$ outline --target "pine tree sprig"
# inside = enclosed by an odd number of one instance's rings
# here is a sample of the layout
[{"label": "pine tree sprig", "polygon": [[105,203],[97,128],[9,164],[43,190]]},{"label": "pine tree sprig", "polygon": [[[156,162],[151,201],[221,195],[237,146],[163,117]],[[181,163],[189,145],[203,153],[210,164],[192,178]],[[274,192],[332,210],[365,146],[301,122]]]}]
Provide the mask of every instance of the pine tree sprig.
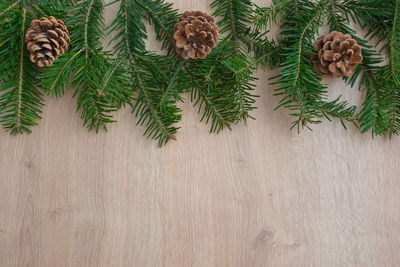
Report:
[{"label": "pine tree sprig", "polygon": [[254,104],[257,96],[253,94],[254,87],[253,83],[255,79],[252,76],[254,70],[254,66],[244,53],[237,49],[237,44],[231,41],[230,37],[225,37],[220,43],[206,59],[197,61],[191,64],[189,72],[191,76],[192,88],[191,100],[198,109],[199,113],[202,113],[201,121],[207,123],[211,122],[211,133],[217,133],[226,128],[231,129],[231,125],[238,123],[240,121],[246,122],[251,117],[250,112],[255,109]]},{"label": "pine tree sprig", "polygon": [[[396,0],[389,0],[383,7],[379,1],[371,0],[348,0],[342,5],[338,5],[346,15],[363,26],[367,31],[366,37],[371,38],[375,37],[377,40],[375,45],[383,43],[383,50],[388,52],[388,62],[384,67],[376,66],[376,62],[381,64],[382,60],[378,60],[374,62],[364,55],[364,62],[360,67],[364,72],[358,71],[355,76],[351,78],[352,84],[359,75],[362,75],[360,86],[362,90],[366,90],[366,98],[363,104],[359,117],[361,125],[361,131],[364,133],[370,131],[373,136],[382,135],[396,135],[400,134],[400,87],[398,82],[400,61],[399,53],[400,43],[399,39],[400,31],[399,23],[400,15],[400,1]],[[354,8],[355,6],[362,7],[358,9]]]},{"label": "pine tree sprig", "polygon": [[58,97],[62,96],[67,88],[73,89],[78,103],[77,107],[80,112],[83,123],[89,130],[93,130],[97,132],[102,129],[106,130],[109,123],[116,122],[112,118],[112,113],[127,103],[131,94],[127,89],[130,85],[130,81],[127,77],[127,73],[121,61],[116,62],[109,57],[109,53],[103,50],[103,46],[100,40],[104,37],[105,27],[103,17],[104,4],[102,0],[87,0],[77,3],[70,11],[70,15],[66,21],[71,33],[71,50],[58,59],[53,66],[49,67],[41,76],[42,86],[47,93]]},{"label": "pine tree sprig", "polygon": [[40,92],[37,88],[38,80],[37,81],[38,69],[30,62],[25,48],[24,35],[29,23],[31,15],[23,3],[19,5],[12,5],[4,10],[3,16],[6,16],[7,23],[4,25],[0,34],[0,57],[2,60],[0,63],[1,80],[4,80],[0,85],[1,96],[0,97],[0,121],[5,129],[12,134],[31,133],[30,127],[35,126],[40,119],[41,109],[43,105],[43,100]]},{"label": "pine tree sprig", "polygon": [[[171,140],[176,139],[176,134],[179,128],[175,126],[181,119],[181,109],[176,106],[177,98],[179,99],[180,88],[175,82],[181,78],[179,77],[182,68],[180,64],[172,67],[168,66],[170,62],[169,58],[152,54],[148,54],[145,56],[141,56],[135,61],[131,62],[132,71],[135,78],[134,87],[138,92],[132,111],[138,119],[138,125],[144,125],[146,128],[144,135],[151,139],[158,140],[159,146],[163,146]],[[145,67],[140,70],[138,64]]]},{"label": "pine tree sprig", "polygon": [[214,0],[210,6],[214,9],[213,15],[216,16],[221,17],[221,19],[217,24],[220,28],[220,34],[229,33],[236,41],[239,37],[247,32],[252,19],[252,9],[253,5],[250,0],[240,0],[242,1],[234,0]]},{"label": "pine tree sprig", "polygon": [[[276,89],[275,96],[283,96],[278,107],[285,107],[292,111],[291,115],[298,118],[293,122],[292,127],[297,127],[298,131],[302,127],[308,127],[308,124],[318,124],[324,116],[319,107],[326,97],[326,86],[320,84],[321,78],[313,69],[310,57],[313,49],[313,39],[318,30],[321,25],[321,19],[325,12],[326,6],[324,1],[320,1],[316,3],[306,0],[299,0],[295,2],[288,2],[283,11],[287,12],[292,15],[283,18],[284,22],[282,32],[282,42],[287,44],[283,51],[283,55],[287,59],[281,65],[279,74],[271,79],[276,81],[271,84],[276,84],[280,86]],[[293,14],[285,10],[293,10]],[[294,9],[297,4],[295,12]]]},{"label": "pine tree sprig", "polygon": [[0,3],[0,20],[3,20],[5,15],[7,15],[8,12],[13,10],[13,9],[17,7],[20,1],[15,1],[14,3],[12,2],[4,2]]},{"label": "pine tree sprig", "polygon": [[149,21],[154,27],[156,34],[156,38],[158,41],[162,41],[162,49],[167,49],[171,56],[174,52],[173,39],[174,27],[178,20],[179,16],[179,12],[173,8],[171,3],[169,3],[164,0],[148,0],[146,1],[137,1],[137,4],[141,6],[145,13]]},{"label": "pine tree sprig", "polygon": [[279,7],[279,3],[278,5],[272,4],[271,6],[267,7],[261,7],[255,4],[252,5],[254,6],[253,13],[253,20],[254,28],[255,32],[265,32],[269,31],[269,26],[273,26],[272,25],[277,23],[277,17],[279,13],[278,9]]},{"label": "pine tree sprig", "polygon": [[117,16],[110,26],[108,27],[109,33],[116,33],[109,43],[114,45],[114,51],[119,57],[129,58],[136,54],[146,51],[145,40],[147,37],[146,29],[144,24],[145,12],[141,4],[142,0],[131,1],[127,0],[121,0],[114,3],[119,3],[120,7]]},{"label": "pine tree sprig", "polygon": [[177,11],[163,1],[118,1],[120,5],[118,16],[111,24],[110,30],[117,33],[111,42],[118,56],[126,61],[125,67],[132,81],[133,81],[129,88],[134,97],[129,100],[133,108],[132,112],[139,119],[137,124],[142,125],[146,128],[144,135],[151,139],[158,140],[159,146],[163,146],[169,141],[174,139],[179,127],[175,126],[181,119],[181,111],[177,106],[177,102],[182,100],[180,93],[184,91],[185,85],[181,82],[185,80],[183,70],[183,61],[178,61],[174,58],[165,56],[161,56],[147,50],[143,42],[147,37],[146,30],[144,26],[145,19],[149,19],[154,25],[157,35],[157,39],[164,42],[164,47],[172,48],[173,25],[177,22]]}]

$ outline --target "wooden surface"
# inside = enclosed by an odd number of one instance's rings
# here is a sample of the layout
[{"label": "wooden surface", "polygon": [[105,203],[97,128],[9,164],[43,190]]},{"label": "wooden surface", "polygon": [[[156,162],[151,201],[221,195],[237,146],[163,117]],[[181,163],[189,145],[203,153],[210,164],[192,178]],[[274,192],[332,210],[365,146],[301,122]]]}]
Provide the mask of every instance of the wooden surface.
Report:
[{"label": "wooden surface", "polygon": [[[369,135],[360,135],[356,129],[344,130],[338,121],[327,122],[310,132],[297,133],[288,129],[291,119],[284,110],[273,112],[278,100],[273,96],[267,80],[273,72],[259,73],[257,93],[261,95],[257,104],[259,108],[254,114],[258,121],[251,121],[248,127],[240,125],[219,135],[208,135],[208,126],[199,123],[199,116],[189,102],[183,105],[184,115],[177,141],[160,150],[155,143],[142,137],[143,129],[135,126],[135,120],[127,109],[117,114],[119,123],[111,126],[108,133],[93,134],[81,127],[79,115],[75,113],[75,103],[70,94],[60,100],[48,99],[40,127],[35,127],[33,135],[12,137],[1,131],[0,156],[0,267],[65,267],[267,267],[340,267],[344,266],[377,267],[397,267],[400,263],[400,138],[372,140]],[[342,94],[353,103],[359,103],[363,97],[356,90],[345,88],[342,82],[327,80],[332,97]],[[182,10],[208,10],[209,0],[175,0],[174,6]],[[115,16],[116,7],[108,7],[107,22]]]}]

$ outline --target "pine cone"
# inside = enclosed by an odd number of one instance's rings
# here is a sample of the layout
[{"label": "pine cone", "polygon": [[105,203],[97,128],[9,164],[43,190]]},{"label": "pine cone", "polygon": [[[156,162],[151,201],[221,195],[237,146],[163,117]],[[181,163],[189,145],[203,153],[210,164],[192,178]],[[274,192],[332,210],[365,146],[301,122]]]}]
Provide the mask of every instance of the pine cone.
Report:
[{"label": "pine cone", "polygon": [[315,44],[315,49],[318,54],[318,61],[316,64],[320,71],[325,74],[331,73],[336,77],[348,76],[349,77],[353,75],[357,65],[361,63],[363,59],[362,54],[362,49],[354,39],[348,34],[344,34],[340,32],[334,31],[333,32],[318,37]]},{"label": "pine cone", "polygon": [[63,21],[55,19],[54,17],[50,16],[50,17],[32,21],[31,26],[28,30],[25,37],[25,42],[27,43],[27,47],[30,53],[30,60],[39,67],[51,66],[56,59],[61,55],[67,51],[70,40],[70,36],[68,30]]},{"label": "pine cone", "polygon": [[215,47],[218,40],[218,29],[212,16],[200,11],[186,11],[181,17],[179,21],[175,26],[174,31],[174,37],[176,49],[176,53],[183,58],[187,60],[190,59],[204,59],[211,51]]}]

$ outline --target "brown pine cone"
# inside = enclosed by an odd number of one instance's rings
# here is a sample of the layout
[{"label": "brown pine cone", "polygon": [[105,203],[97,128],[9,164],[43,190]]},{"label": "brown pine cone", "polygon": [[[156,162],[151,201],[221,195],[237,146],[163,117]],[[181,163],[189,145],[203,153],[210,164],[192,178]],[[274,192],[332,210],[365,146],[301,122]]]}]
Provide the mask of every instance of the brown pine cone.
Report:
[{"label": "brown pine cone", "polygon": [[174,28],[174,39],[177,54],[186,60],[191,59],[204,59],[216,45],[218,40],[218,29],[212,16],[200,11],[185,11]]},{"label": "brown pine cone", "polygon": [[25,38],[25,42],[27,43],[27,47],[30,53],[30,60],[39,67],[51,66],[56,59],[61,55],[67,51],[70,40],[70,36],[68,30],[63,21],[55,19],[54,17],[50,16],[50,17],[32,21],[31,26],[27,31]]},{"label": "brown pine cone", "polygon": [[316,65],[322,73],[327,74],[329,73],[336,77],[348,76],[349,77],[353,75],[357,65],[361,63],[363,59],[362,54],[362,49],[354,39],[348,34],[344,34],[340,32],[334,31],[333,32],[318,37],[315,44],[315,49],[318,54],[318,61]]}]

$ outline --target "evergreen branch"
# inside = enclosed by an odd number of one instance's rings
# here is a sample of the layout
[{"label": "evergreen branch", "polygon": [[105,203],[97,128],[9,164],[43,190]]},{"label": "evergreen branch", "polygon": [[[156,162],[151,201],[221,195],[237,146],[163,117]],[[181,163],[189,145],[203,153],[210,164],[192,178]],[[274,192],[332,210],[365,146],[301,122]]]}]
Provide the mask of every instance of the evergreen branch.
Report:
[{"label": "evergreen branch", "polygon": [[145,1],[137,1],[137,4],[144,10],[147,17],[150,23],[154,25],[157,40],[162,41],[162,49],[167,48],[171,55],[174,50],[173,39],[174,27],[178,20],[179,14],[177,10],[173,8],[171,3],[167,3],[166,1],[162,0],[147,0]]},{"label": "evergreen branch", "polygon": [[269,30],[268,27],[277,22],[277,16],[279,12],[278,9],[280,5],[273,5],[269,7],[261,7],[254,4],[254,11],[253,20],[254,28],[255,32],[266,32]]},{"label": "evergreen branch", "polygon": [[93,6],[96,0],[90,0],[87,9],[87,11],[85,15],[85,20],[83,26],[84,33],[84,37],[83,39],[84,41],[83,50],[85,54],[86,63],[88,60],[89,53],[90,49],[90,46],[87,44],[89,43],[88,38],[89,20],[90,19],[93,8]]},{"label": "evergreen branch", "polygon": [[102,129],[107,130],[107,124],[115,122],[112,118],[111,113],[119,109],[129,98],[130,93],[127,90],[130,84],[125,68],[120,68],[120,63],[116,63],[112,62],[102,54],[91,54],[87,62],[83,55],[77,59],[76,64],[77,69],[72,80],[72,86],[75,90],[75,95],[78,99],[78,110],[81,111],[81,116],[83,123],[89,130],[94,130],[97,132]]},{"label": "evergreen branch", "polygon": [[256,78],[252,77],[254,70],[252,63],[248,60],[247,56],[242,53],[241,54],[239,50],[236,55],[228,58],[221,62],[233,73],[229,73],[229,75],[233,75],[234,81],[231,85],[235,97],[234,101],[236,108],[238,117],[236,122],[243,121],[246,125],[248,118],[255,119],[248,113],[257,108],[254,105],[256,101],[255,98],[258,97],[251,92],[254,91],[254,86],[253,82],[257,80]]},{"label": "evergreen branch", "polygon": [[319,106],[319,110],[323,113],[328,120],[331,120],[330,116],[331,117],[339,118],[341,121],[345,129],[347,127],[346,126],[343,121],[347,121],[352,123],[356,126],[358,127],[357,122],[358,116],[357,118],[356,111],[357,107],[355,106],[348,106],[348,102],[346,101],[340,101],[341,96],[340,98],[339,96],[338,98],[332,101],[328,102],[324,102]]},{"label": "evergreen branch", "polygon": [[[207,57],[207,59],[200,63],[204,66],[190,66],[194,69],[188,70],[192,77],[191,81],[192,83],[191,100],[194,104],[194,106],[198,106],[198,113],[204,112],[200,120],[201,121],[205,121],[206,125],[211,119],[211,124],[210,133],[218,133],[226,127],[231,130],[231,124],[235,122],[236,118],[236,114],[233,112],[232,103],[227,101],[226,102],[227,96],[223,91],[216,87],[215,83],[211,83],[210,81],[214,80],[217,73],[216,67],[217,67],[222,56],[222,52],[217,54],[218,50]],[[209,60],[212,56],[215,60]],[[219,47],[224,47],[221,43]]]},{"label": "evergreen branch", "polygon": [[42,88],[50,95],[57,96],[55,97],[60,97],[65,94],[65,90],[69,85],[69,79],[72,75],[75,69],[75,65],[74,60],[82,54],[82,49],[75,52],[70,52],[66,54],[57,60],[51,68],[51,70],[46,72],[41,75],[42,84]]},{"label": "evergreen branch", "polygon": [[[293,122],[292,127],[307,126],[308,123],[317,124],[324,115],[318,108],[326,97],[326,87],[320,84],[321,79],[313,69],[309,55],[312,55],[313,45],[313,39],[321,23],[321,18],[326,11],[326,1],[320,1],[316,4],[307,0],[300,0],[291,2],[284,6],[282,10],[287,15],[283,17],[284,22],[282,33],[283,37],[282,44],[285,44],[284,55],[286,59],[281,65],[280,74],[270,79],[277,79],[273,84],[278,84],[280,85],[275,94],[283,96],[278,107],[286,107],[293,112],[290,114],[299,118]],[[291,14],[294,9],[297,9],[296,13]]]},{"label": "evergreen branch", "polygon": [[67,21],[67,24],[70,30],[71,34],[71,46],[75,51],[83,49],[86,61],[88,60],[90,51],[97,52],[102,51],[102,44],[100,39],[104,37],[104,22],[103,15],[104,5],[102,0],[86,0],[81,2],[80,2],[71,10],[71,14]]},{"label": "evergreen branch", "polygon": [[121,107],[128,101],[131,94],[127,89],[130,85],[126,70],[121,61],[115,62],[109,58],[107,52],[103,52],[103,47],[100,39],[103,37],[105,28],[102,13],[104,8],[104,4],[102,0],[87,0],[77,3],[71,11],[71,16],[67,19],[67,24],[71,32],[71,44],[72,50],[58,59],[53,66],[49,67],[47,72],[42,75],[42,84],[47,93],[57,96],[62,96],[69,83],[71,88],[75,90],[74,97],[76,96],[78,103],[77,107],[80,112],[83,123],[89,130],[94,130],[97,132],[101,129],[106,129],[107,124],[114,122],[111,113],[117,110]]},{"label": "evergreen branch", "polygon": [[[21,127],[21,118],[22,96],[23,84],[24,62],[24,41],[23,39],[19,42],[22,42],[19,49],[19,55],[18,70],[17,91],[17,100],[16,105],[17,103],[16,112],[16,121],[15,125],[15,129],[20,129]],[[26,8],[23,8],[22,19],[22,30],[21,28],[22,33],[24,33],[26,29],[26,12],[27,12]]]},{"label": "evergreen branch", "polygon": [[[176,97],[180,91],[179,86],[172,85],[174,79],[181,79],[182,77],[177,78],[181,70],[181,65],[175,66],[172,72],[168,72],[167,64],[171,63],[168,58],[151,54],[148,54],[137,59],[139,64],[145,68],[140,71],[135,61],[131,62],[132,71],[135,78],[134,86],[139,93],[132,111],[138,119],[138,124],[146,126],[145,136],[159,141],[158,142],[159,146],[163,146],[169,141],[176,138],[175,135],[179,128],[174,125],[181,120],[181,111],[176,105]],[[167,79],[160,78],[162,76],[166,76]],[[172,83],[165,83],[169,79]]]},{"label": "evergreen branch", "polygon": [[[347,0],[344,5],[337,5],[345,13],[364,27],[368,29],[367,38],[378,37],[377,44],[383,42],[389,57],[387,65],[383,67],[375,67],[368,58],[364,56],[364,62],[360,67],[365,71],[361,80],[361,87],[368,92],[359,116],[361,124],[361,131],[364,133],[370,131],[373,136],[380,135],[400,134],[400,91],[399,86],[400,46],[399,11],[400,5],[398,0],[389,0],[384,7],[378,1],[372,0]],[[353,84],[357,76],[362,72],[358,71],[351,79]],[[353,8],[356,3],[361,9]]]},{"label": "evergreen branch", "polygon": [[392,15],[392,11],[394,10],[394,0],[387,0],[384,7],[381,1],[373,0],[345,0],[341,3],[336,3],[336,6],[341,9],[348,19],[350,17],[354,21],[361,25],[362,29],[367,28],[368,32],[366,36],[370,38],[377,37],[378,39],[378,44],[384,41],[390,34],[391,25],[388,24]]},{"label": "evergreen branch", "polygon": [[110,26],[109,31],[110,33],[114,32],[118,33],[111,39],[110,43],[114,44],[114,51],[120,56],[125,58],[129,58],[136,54],[138,54],[145,51],[145,45],[144,40],[147,39],[146,29],[144,23],[144,11],[141,5],[138,4],[141,0],[130,1],[126,0],[120,0],[120,8],[118,12],[117,16]]},{"label": "evergreen branch", "polygon": [[393,20],[390,38],[389,43],[389,64],[391,72],[391,76],[392,76],[395,83],[400,86],[400,0],[396,0],[395,3]]},{"label": "evergreen branch", "polygon": [[279,1],[273,1],[273,4],[269,7],[261,7],[253,4],[254,8],[252,17],[253,25],[252,29],[248,29],[247,33],[240,36],[241,41],[247,46],[249,52],[252,52],[254,55],[256,66],[261,66],[264,70],[267,65],[274,69],[278,67],[283,61],[281,47],[276,44],[275,41],[269,41],[267,37],[269,30],[268,26],[272,26],[273,23],[277,23],[277,18],[279,11],[287,2],[287,0],[281,0]]},{"label": "evergreen branch", "polygon": [[161,98],[159,106],[163,106],[168,100],[172,99],[181,100],[179,94],[181,90],[181,89],[176,90],[177,85],[178,87],[179,79],[183,71],[183,68],[185,61],[180,61],[175,68],[176,69],[173,73],[171,78],[168,83],[167,82],[166,88]]},{"label": "evergreen branch", "polygon": [[211,121],[211,127],[210,131],[218,133],[226,127],[230,129],[232,124],[242,121],[246,122],[248,118],[252,118],[249,112],[255,109],[254,105],[256,96],[252,94],[255,86],[251,83],[255,80],[252,76],[254,69],[252,64],[248,59],[237,47],[237,43],[232,41],[230,37],[226,37],[221,42],[206,59],[200,61],[192,62],[188,70],[191,76],[192,90],[191,99],[195,106],[198,106],[198,112],[202,114],[201,120],[207,123]]},{"label": "evergreen branch", "polygon": [[385,112],[387,102],[385,99],[386,90],[384,88],[382,82],[384,83],[379,74],[366,74],[363,78],[363,83],[367,92],[366,98],[363,104],[363,107],[359,115],[359,119],[361,123],[361,132],[364,133],[370,131],[373,136],[386,134],[388,127],[390,127],[386,111]]},{"label": "evergreen branch", "polygon": [[242,35],[240,40],[247,46],[247,51],[254,53],[255,62],[256,66],[260,66],[264,68],[268,65],[269,66],[274,69],[278,67],[282,62],[283,60],[281,48],[273,41],[269,41],[265,33],[258,32],[255,30],[247,34]]},{"label": "evergreen branch", "polygon": [[29,61],[25,46],[24,37],[30,17],[29,13],[24,5],[21,5],[17,8],[8,10],[8,23],[5,25],[0,34],[0,56],[3,60],[0,63],[0,71],[2,74],[0,80],[4,80],[0,87],[0,120],[4,128],[12,134],[31,133],[30,127],[37,125],[37,121],[40,120],[41,107],[43,106],[43,100],[41,94],[36,87],[38,83],[37,76],[38,71],[34,65]]},{"label": "evergreen branch", "polygon": [[233,38],[233,40],[237,40],[242,35],[248,32],[249,27],[248,24],[251,23],[252,17],[252,2],[249,0],[243,0],[239,1],[235,0],[214,0],[211,5],[211,8],[215,9],[213,16],[219,16],[222,18],[217,24],[220,28],[220,33],[222,34],[228,32]]},{"label": "evergreen branch", "polygon": [[[226,127],[230,129],[231,125],[242,121],[246,124],[249,118],[254,119],[249,113],[255,109],[255,99],[257,96],[253,94],[254,87],[253,83],[256,79],[252,76],[255,70],[255,62],[251,60],[245,51],[256,51],[260,53],[269,53],[271,47],[269,42],[261,44],[260,40],[254,41],[248,36],[251,30],[249,26],[253,18],[252,9],[253,5],[250,0],[241,1],[231,0],[214,0],[211,5],[214,10],[213,15],[221,17],[217,24],[220,28],[220,33],[229,33],[206,59],[194,64],[191,71],[192,77],[192,99],[195,105],[199,105],[199,112],[203,113],[201,120],[207,123],[211,120],[211,132],[218,132],[222,130]],[[264,37],[262,41],[268,41]]]},{"label": "evergreen branch", "polygon": [[177,12],[172,9],[171,5],[158,0],[149,2],[139,0],[135,1],[121,1],[120,9],[117,17],[111,25],[110,29],[118,33],[112,40],[115,49],[119,56],[123,58],[130,64],[126,66],[134,83],[130,87],[132,92],[137,92],[137,97],[133,101],[133,112],[138,119],[138,124],[147,127],[144,135],[158,141],[159,146],[164,146],[170,139],[175,139],[175,134],[179,128],[174,125],[181,120],[181,110],[176,106],[176,102],[181,100],[179,94],[185,87],[181,81],[184,80],[182,71],[183,61],[179,62],[164,56],[158,56],[152,53],[146,51],[144,43],[146,36],[145,28],[143,22],[145,14],[155,26],[156,32],[159,40],[163,40],[166,45],[168,40],[173,41],[169,39],[172,35],[173,26],[176,22]]},{"label": "evergreen branch", "polygon": [[[8,12],[12,10],[14,8],[19,4],[20,0],[16,1],[15,3],[11,4],[11,2],[5,2],[0,4],[2,5],[6,5],[4,6],[0,6],[0,10],[3,10],[1,11],[0,12],[0,19]],[[8,5],[10,6],[7,6]]]},{"label": "evergreen branch", "polygon": [[29,2],[28,0],[29,7],[35,12],[37,17],[47,17],[51,15],[52,16],[56,17],[58,19],[63,19],[67,18],[67,12],[76,2],[73,0],[41,0],[33,1],[35,0],[30,0]]}]

